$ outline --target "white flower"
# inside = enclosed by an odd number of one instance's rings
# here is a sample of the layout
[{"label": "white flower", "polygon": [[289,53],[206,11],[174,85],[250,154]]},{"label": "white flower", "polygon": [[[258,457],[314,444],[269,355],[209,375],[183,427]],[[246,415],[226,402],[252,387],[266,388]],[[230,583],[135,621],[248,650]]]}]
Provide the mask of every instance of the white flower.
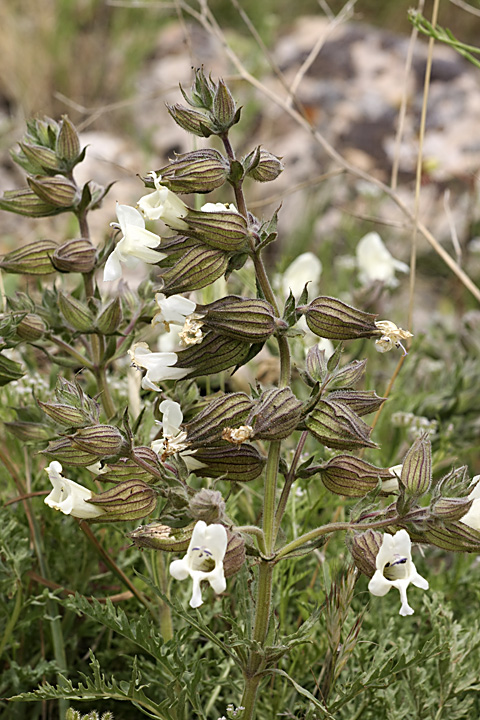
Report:
[{"label": "white flower", "polygon": [[168,380],[176,380],[184,378],[191,370],[191,368],[180,368],[174,367],[178,359],[177,354],[173,352],[152,352],[144,342],[137,342],[128,351],[133,365],[139,368],[143,368],[148,371],[142,380],[142,388],[159,391],[160,389],[156,383]]},{"label": "white flower", "polygon": [[155,314],[152,320],[152,325],[163,323],[167,332],[170,330],[169,325],[174,324],[183,326],[187,317],[195,311],[196,307],[196,303],[180,295],[174,295],[167,297],[162,293],[155,293],[155,300],[160,310]]},{"label": "white flower", "polygon": [[160,184],[161,176],[157,176],[155,172],[151,172],[150,175],[153,179],[155,187],[155,191],[144,196],[139,199],[137,206],[146,218],[150,220],[162,220],[171,227],[177,229],[182,230],[187,229],[188,225],[182,220],[188,213],[188,208],[178,196],[166,187]]},{"label": "white flower", "polygon": [[123,236],[116,246],[115,250],[109,255],[104,268],[104,281],[114,281],[122,276],[121,262],[132,269],[141,261],[154,264],[166,257],[164,253],[159,252],[153,249],[161,243],[161,237],[145,229],[145,222],[141,214],[134,208],[127,205],[121,205],[117,204],[116,213]]},{"label": "white flower", "polygon": [[410,583],[422,589],[428,589],[428,582],[419,575],[411,558],[411,540],[406,530],[402,529],[393,536],[385,532],[382,544],[376,558],[376,571],[369,583],[368,588],[371,593],[376,596],[385,596],[392,587],[399,590],[401,601],[401,608],[399,612],[402,616],[411,615],[415,611],[408,605],[407,596],[407,588]]},{"label": "white flower", "polygon": [[179,453],[186,465],[188,470],[193,471],[205,465],[198,461],[193,456],[196,450],[188,450],[187,433],[181,430],[181,426],[183,419],[183,415],[180,404],[168,399],[160,404],[159,409],[163,416],[161,424],[163,431],[163,438],[155,440],[151,443],[151,447],[160,457],[163,462],[169,456]]},{"label": "white flower", "polygon": [[480,531],[480,475],[476,475],[472,480],[471,485],[475,484],[474,490],[467,496],[474,501],[473,502],[469,510],[460,520],[463,523],[475,530]]},{"label": "white flower", "polygon": [[206,203],[201,207],[201,211],[206,212],[232,212],[238,214],[238,210],[232,203],[228,203],[224,204],[225,203]]},{"label": "white flower", "polygon": [[44,501],[48,506],[65,514],[82,519],[95,518],[104,514],[104,510],[86,502],[91,499],[92,495],[91,491],[79,484],[62,476],[62,466],[58,461],[54,461],[45,469],[53,486],[52,492],[46,497]]},{"label": "white flower", "polygon": [[193,582],[192,596],[189,604],[193,608],[199,607],[203,603],[200,584],[203,580],[207,580],[214,591],[218,594],[224,592],[226,588],[226,584],[223,567],[223,562],[227,547],[227,533],[225,527],[219,524],[208,525],[203,521],[198,521],[194,528],[192,537],[186,554],[183,559],[172,562],[170,566],[170,573],[176,580],[182,580],[191,577]]},{"label": "white flower", "polygon": [[398,491],[399,487],[399,479],[401,475],[402,469],[402,464],[398,464],[389,468],[389,471],[393,478],[391,479],[382,480],[382,492],[393,492]]},{"label": "white flower", "polygon": [[370,232],[363,237],[357,245],[356,254],[360,282],[363,284],[368,284],[376,280],[382,281],[387,287],[396,287],[399,283],[395,276],[395,271],[405,272],[409,272],[409,266],[403,262],[396,259],[392,256],[384,244],[379,234],[375,232]]},{"label": "white flower", "polygon": [[382,353],[390,351],[394,347],[403,349],[404,355],[407,355],[407,351],[401,341],[413,337],[413,335],[410,331],[404,330],[396,326],[396,324],[391,321],[385,320],[387,321],[376,321],[375,324],[382,336],[375,341],[375,347],[377,351]]},{"label": "white flower", "polygon": [[290,290],[297,299],[302,292],[307,282],[309,283],[308,288],[310,296],[316,297],[319,290],[319,282],[322,271],[322,263],[312,252],[307,252],[300,255],[288,266],[283,275],[282,280],[282,288],[285,296],[288,296]]}]

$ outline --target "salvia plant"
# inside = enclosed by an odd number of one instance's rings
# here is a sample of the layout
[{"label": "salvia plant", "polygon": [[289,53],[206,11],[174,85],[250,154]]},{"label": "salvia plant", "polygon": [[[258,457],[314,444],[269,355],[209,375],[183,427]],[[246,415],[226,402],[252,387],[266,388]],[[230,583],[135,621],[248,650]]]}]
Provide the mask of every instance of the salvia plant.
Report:
[{"label": "salvia plant", "polygon": [[[182,90],[184,102],[167,108],[171,117],[184,131],[217,144],[175,156],[168,165],[144,175],[145,192],[133,206],[117,204],[111,237],[101,250],[91,241],[88,218],[110,190],[91,181],[79,188],[74,172],[86,153],[69,118],[32,120],[12,159],[27,173],[27,187],[5,193],[0,208],[35,219],[70,212],[78,222],[78,237],[61,241],[40,238],[6,254],[0,262],[3,273],[26,277],[5,300],[1,323],[0,382],[8,390],[32,377],[31,390],[11,412],[6,430],[28,448],[30,478],[21,476],[4,447],[0,455],[29,517],[30,546],[42,558],[41,519],[32,509],[39,494],[65,532],[83,532],[137,603],[134,609],[77,595],[65,598],[51,587],[40,603],[50,620],[54,662],[42,666],[39,689],[14,695],[13,701],[57,699],[64,718],[99,717],[97,710],[82,716],[65,701],[126,700],[146,716],[164,719],[222,716],[244,720],[268,716],[264,699],[273,683],[294,689],[296,717],[332,717],[359,693],[413,663],[407,655],[375,665],[373,645],[368,645],[373,670],[338,693],[334,688],[357,649],[364,613],[351,617],[357,579],[366,575],[370,594],[381,597],[398,590],[400,616],[414,613],[407,595],[409,584],[426,591],[429,585],[412,560],[412,542],[461,553],[480,552],[480,482],[460,467],[433,481],[430,433],[420,431],[405,456],[392,468],[372,464],[377,444],[365,417],[380,410],[385,399],[365,387],[366,361],[354,356],[357,341],[372,343],[379,352],[407,353],[413,335],[393,322],[329,296],[308,297],[316,262],[298,263],[287,274],[294,291],[285,298],[269,276],[265,257],[277,239],[277,214],[260,220],[247,207],[245,181],[271,182],[284,170],[282,160],[259,145],[240,159],[231,144],[231,128],[240,122],[241,111],[226,84],[197,69],[191,91]],[[77,686],[70,680],[57,602],[129,642],[132,678],[120,680],[91,653],[91,672]],[[282,625],[291,588],[285,568],[343,547],[351,562],[341,578],[326,582],[324,603],[303,603],[295,631],[287,635]],[[324,629],[322,676],[309,689],[285,671],[285,659],[309,642],[319,623]],[[333,511],[327,520],[303,503],[308,530],[303,531],[300,515],[291,521],[291,504],[307,489],[321,486]],[[20,615],[25,545],[12,568],[10,618],[3,632],[5,646]],[[107,548],[119,531],[134,558],[147,557],[148,578],[129,562],[121,568]],[[197,198],[225,186],[233,193],[229,203],[205,203]],[[303,357],[296,344],[305,332],[318,339]],[[261,358],[269,356],[271,372],[260,374]],[[12,527],[4,533],[5,548],[18,531]],[[45,680],[54,672],[59,677],[55,686]]]}]

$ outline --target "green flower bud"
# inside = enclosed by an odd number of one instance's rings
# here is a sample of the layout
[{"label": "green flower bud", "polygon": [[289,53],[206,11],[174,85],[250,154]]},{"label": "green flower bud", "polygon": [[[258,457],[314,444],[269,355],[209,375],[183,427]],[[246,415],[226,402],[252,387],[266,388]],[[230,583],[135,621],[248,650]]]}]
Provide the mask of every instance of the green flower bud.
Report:
[{"label": "green flower bud", "polygon": [[[106,472],[103,472],[101,479],[105,482],[116,482],[134,479],[139,479],[146,483],[151,483],[157,480],[163,466],[159,463],[157,454],[151,448],[144,446],[133,448],[131,457],[120,457],[113,462],[109,462],[106,466]],[[136,463],[134,458],[138,458],[146,465],[151,467],[151,473],[144,467]]]},{"label": "green flower bud", "polygon": [[[163,286],[162,291],[167,295],[190,291],[206,287],[222,276],[226,272],[228,264],[228,256],[223,251],[202,245],[195,245],[185,252],[172,267],[162,273]],[[161,249],[163,250],[163,243]]]},{"label": "green flower bud", "polygon": [[440,519],[449,520],[460,520],[470,509],[473,502],[473,498],[465,497],[440,497],[433,505],[431,509],[432,515]]},{"label": "green flower bud", "polygon": [[253,439],[278,440],[287,438],[296,428],[300,420],[302,411],[302,404],[295,396],[289,387],[283,388],[274,388],[264,392],[252,409],[245,423],[253,428]]},{"label": "green flower bud", "polygon": [[[213,149],[202,149],[176,156],[175,160],[165,167],[158,170],[157,175],[161,176],[161,184],[165,185],[175,193],[190,192],[206,193],[220,187],[225,183],[229,170],[229,164],[221,153]],[[143,181],[147,180],[146,185],[153,186],[153,182],[148,182],[148,178]]]},{"label": "green flower bud", "polygon": [[221,78],[218,83],[213,101],[212,110],[212,114],[218,126],[218,128],[224,131],[228,130],[239,118],[236,119],[237,110],[235,101],[228,88]]},{"label": "green flower bud", "polygon": [[331,393],[326,397],[330,400],[340,401],[351,409],[355,413],[360,416],[366,415],[379,409],[386,400],[386,398],[379,397],[374,391],[337,390]]},{"label": "green flower bud", "polygon": [[355,534],[349,548],[357,568],[365,575],[371,579],[376,571],[376,558],[383,541],[383,534],[377,531],[370,529],[362,533]]},{"label": "green flower bud", "polygon": [[100,411],[100,405],[92,398],[87,395],[77,381],[71,382],[61,377],[57,380],[57,386],[55,390],[55,394],[58,402],[64,404],[72,406],[77,409],[81,410],[84,415],[89,418],[89,424],[97,424],[99,419]]},{"label": "green flower bud", "polygon": [[96,327],[99,332],[105,335],[112,335],[117,331],[122,321],[122,310],[120,298],[118,296],[108,304],[100,313],[96,322]]},{"label": "green flower bud", "polygon": [[72,444],[77,448],[95,455],[98,459],[102,459],[118,455],[122,450],[126,449],[126,442],[122,434],[115,426],[107,425],[97,425],[79,429],[71,438]]},{"label": "green flower bud", "polygon": [[51,240],[41,240],[24,246],[5,255],[0,262],[0,267],[6,271],[12,273],[36,275],[43,275],[55,272],[50,258],[57,246],[55,242]]},{"label": "green flower bud", "polygon": [[213,248],[230,252],[237,252],[247,249],[248,227],[246,219],[236,211],[212,211],[214,212],[189,210],[188,215],[184,219],[188,226],[188,234]]},{"label": "green flower bud", "polygon": [[325,445],[331,448],[347,450],[359,447],[377,447],[369,438],[372,429],[365,423],[344,403],[333,400],[321,400],[307,417],[305,423],[310,432]]},{"label": "green flower bud", "polygon": [[426,493],[430,488],[432,476],[431,442],[426,434],[416,440],[409,450],[403,462],[400,480],[408,493],[413,496],[418,497]]},{"label": "green flower bud", "polygon": [[[34,167],[33,174],[53,174],[63,171],[62,163],[59,160],[54,150],[45,146],[24,142],[19,143],[23,155],[30,164],[33,169]],[[36,168],[40,168],[40,173],[37,172]]]},{"label": "green flower bud", "polygon": [[196,312],[200,315],[204,325],[219,333],[237,339],[241,339],[252,342],[259,342],[266,341],[275,331],[276,327],[275,316],[272,306],[265,300],[252,298],[244,298],[236,296],[228,296],[207,305],[197,305]]},{"label": "green flower bud", "polygon": [[241,534],[233,532],[227,529],[227,547],[223,563],[225,578],[229,578],[238,572],[244,564],[246,559],[245,548],[245,541]]},{"label": "green flower bud", "polygon": [[333,373],[333,376],[328,385],[329,389],[332,389],[338,387],[343,389],[353,387],[358,384],[365,374],[366,364],[366,359],[362,360],[354,360],[341,368],[337,368]]},{"label": "green flower bud", "polygon": [[67,296],[60,292],[58,295],[58,305],[61,313],[68,325],[78,331],[83,332],[92,332],[94,323],[93,317],[88,307],[78,300],[71,296]]},{"label": "green flower bud", "polygon": [[144,526],[141,526],[127,535],[133,542],[135,546],[177,553],[187,551],[192,536],[195,522],[183,528],[172,528],[159,522],[155,522]]},{"label": "green flower bud", "polygon": [[100,494],[93,495],[91,499],[86,501],[104,510],[106,514],[99,516],[99,521],[127,521],[140,519],[145,517],[150,514],[155,510],[157,502],[157,494],[155,490],[147,484],[138,479],[131,479],[118,484],[113,488]]},{"label": "green flower bud", "polygon": [[378,335],[378,329],[375,324],[376,315],[361,311],[335,298],[327,297],[318,297],[307,306],[300,307],[296,310],[305,314],[307,324],[311,331],[321,337],[336,340],[345,340]]},{"label": "green flower bud", "polygon": [[348,497],[362,497],[377,486],[379,480],[391,480],[392,476],[389,470],[377,467],[359,458],[348,455],[339,455],[332,458],[321,466],[320,471],[321,480],[327,489],[336,494]]},{"label": "green flower bud", "polygon": [[186,131],[197,136],[208,138],[215,132],[215,127],[212,121],[204,114],[195,110],[192,110],[182,105],[178,104],[171,106],[167,104],[166,106],[169,113],[175,122]]},{"label": "green flower bud", "polygon": [[0,386],[3,386],[13,381],[20,379],[24,374],[21,365],[0,353]]},{"label": "green flower bud", "polygon": [[195,454],[195,459],[206,466],[195,470],[195,474],[201,477],[220,478],[224,480],[235,482],[247,482],[253,480],[261,474],[265,463],[265,458],[259,454],[256,448],[250,445],[244,444],[237,447],[225,446],[214,446],[199,448]]},{"label": "green flower bud", "polygon": [[203,488],[193,496],[189,502],[189,514],[195,521],[202,520],[209,524],[220,522],[224,521],[226,517],[225,513],[226,507],[222,494],[218,491]]},{"label": "green flower bud", "polygon": [[313,345],[308,351],[306,359],[306,371],[308,376],[313,383],[319,383],[323,384],[328,375],[327,358],[324,350],[320,349],[318,345]]},{"label": "green flower bud", "polygon": [[46,325],[40,316],[34,313],[28,313],[20,322],[17,328],[17,333],[20,338],[32,342],[38,340],[44,335],[47,330],[47,326]]},{"label": "green flower bud", "polygon": [[89,273],[95,268],[96,252],[95,246],[86,238],[79,238],[70,240],[58,247],[53,254],[52,259],[53,264],[57,270],[64,272],[72,272]]},{"label": "green flower bud", "polygon": [[177,353],[176,368],[190,368],[191,370],[185,377],[192,378],[201,375],[211,375],[243,363],[246,359],[251,346],[240,340],[234,340],[209,330],[204,336],[200,344],[192,345]]},{"label": "green flower bud", "polygon": [[229,393],[209,402],[203,410],[190,422],[184,425],[183,429],[187,434],[187,443],[190,448],[203,447],[207,442],[211,443],[220,440],[225,427],[236,427],[244,422],[252,406],[252,401],[245,393]]},{"label": "green flower bud", "polygon": [[81,410],[66,404],[58,403],[47,403],[38,401],[38,404],[45,414],[57,423],[69,427],[82,427],[91,423],[91,418],[88,414]]},{"label": "green flower bud", "polygon": [[79,199],[77,186],[72,182],[63,177],[56,177],[45,177],[27,178],[28,185],[38,197],[45,202],[55,207],[63,209],[72,208],[77,200]]},{"label": "green flower bud", "polygon": [[2,198],[0,198],[0,209],[29,217],[45,217],[55,215],[63,211],[63,209],[46,202],[42,199],[32,190],[29,188],[19,190],[5,191]]},{"label": "green flower bud", "polygon": [[280,158],[261,148],[257,148],[244,160],[244,165],[247,169],[246,174],[250,177],[259,182],[267,182],[275,180],[280,174],[284,170],[284,166]]},{"label": "green flower bud", "polygon": [[81,449],[72,443],[71,437],[67,436],[57,440],[51,441],[43,452],[46,456],[58,461],[63,465],[87,467],[97,462],[100,458],[96,455]]},{"label": "green flower bud", "polygon": [[55,151],[58,158],[63,161],[69,169],[73,168],[80,153],[80,142],[78,134],[73,124],[65,114],[61,120],[59,133],[57,135]]},{"label": "green flower bud", "polygon": [[478,553],[480,549],[480,532],[466,525],[459,521],[427,521],[424,536],[426,541],[440,548],[455,552],[473,552]]}]

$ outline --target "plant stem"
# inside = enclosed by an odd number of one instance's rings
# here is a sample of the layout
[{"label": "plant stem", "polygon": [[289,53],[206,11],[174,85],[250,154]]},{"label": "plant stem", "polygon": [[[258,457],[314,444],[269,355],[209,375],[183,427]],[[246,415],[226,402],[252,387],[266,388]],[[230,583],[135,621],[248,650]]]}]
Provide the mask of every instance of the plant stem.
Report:
[{"label": "plant stem", "polygon": [[[168,583],[164,559],[164,554],[155,550],[150,551],[152,574],[155,584],[158,589],[163,595],[167,595]],[[158,598],[159,602],[160,630],[165,643],[173,638],[173,630],[171,612],[170,607],[160,598]]]},{"label": "plant stem", "polygon": [[285,482],[277,508],[275,518],[275,538],[277,535],[286,507],[290,491],[293,483],[296,477],[296,469],[308,435],[308,431],[303,431],[298,443],[293,460],[287,476]]}]

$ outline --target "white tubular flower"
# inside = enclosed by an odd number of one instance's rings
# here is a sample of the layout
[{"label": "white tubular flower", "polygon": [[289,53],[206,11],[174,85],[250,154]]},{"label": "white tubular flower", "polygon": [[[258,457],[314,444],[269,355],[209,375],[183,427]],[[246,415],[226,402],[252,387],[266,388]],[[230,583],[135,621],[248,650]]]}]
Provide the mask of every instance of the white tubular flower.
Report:
[{"label": "white tubular flower", "polygon": [[389,468],[389,471],[393,478],[391,479],[382,480],[382,492],[395,492],[399,490],[399,479],[401,475],[402,469],[402,464],[398,464]]},{"label": "white tubular flower", "polygon": [[403,262],[396,259],[392,256],[384,244],[379,234],[375,232],[370,232],[363,237],[357,245],[356,254],[360,282],[365,285],[377,280],[382,281],[388,287],[396,287],[399,283],[395,276],[396,271],[407,273],[409,272],[409,266]]},{"label": "white tubular flower", "polygon": [[182,220],[188,213],[188,208],[178,196],[166,187],[160,184],[161,176],[157,176],[155,172],[148,173],[153,179],[155,187],[155,191],[144,196],[139,199],[137,206],[146,218],[150,220],[161,220],[174,229],[184,230],[189,226]]},{"label": "white tubular flower", "polygon": [[62,476],[62,466],[58,461],[54,461],[45,469],[53,486],[52,492],[46,497],[44,501],[48,506],[65,514],[82,519],[90,519],[98,517],[104,514],[104,510],[86,502],[92,497],[92,492],[86,488],[79,484]]},{"label": "white tubular flower", "polygon": [[200,209],[204,212],[225,212],[238,213],[238,211],[234,204],[230,203],[223,204],[225,203],[207,203],[203,205]]},{"label": "white tubular flower", "polygon": [[480,531],[480,475],[476,475],[472,480],[471,486],[475,483],[475,487],[468,496],[473,502],[469,510],[460,520],[463,523],[475,530]]},{"label": "white tubular flower", "polygon": [[174,324],[184,326],[186,318],[194,312],[196,308],[196,303],[180,295],[174,295],[167,297],[162,293],[155,293],[155,300],[160,310],[155,314],[152,320],[152,325],[163,323],[167,332],[170,330],[170,324]]},{"label": "white tubular flower", "polygon": [[393,536],[385,532],[382,544],[376,558],[376,571],[369,583],[368,588],[371,593],[376,596],[385,596],[393,586],[399,591],[401,600],[401,607],[399,614],[403,616],[414,614],[414,610],[408,605],[407,596],[407,589],[410,583],[422,589],[428,589],[429,585],[427,581],[419,575],[411,558],[411,540],[406,530],[402,529]]},{"label": "white tubular flower", "polygon": [[396,326],[396,324],[391,321],[385,320],[387,321],[376,321],[375,324],[382,336],[375,341],[375,347],[378,352],[384,353],[393,349],[394,347],[403,349],[404,355],[407,355],[407,351],[401,341],[413,337],[413,334]]},{"label": "white tubular flower", "polygon": [[192,537],[186,554],[183,559],[174,561],[170,565],[170,573],[176,580],[183,580],[190,576],[193,582],[192,595],[189,605],[193,608],[201,606],[203,602],[200,585],[203,580],[207,580],[214,591],[218,594],[225,591],[226,585],[223,566],[223,562],[227,546],[227,533],[225,527],[219,524],[208,525],[203,521],[198,521],[194,528]]},{"label": "white tubular flower", "polygon": [[157,391],[161,390],[156,383],[168,380],[176,380],[184,378],[191,370],[191,368],[176,368],[174,366],[178,358],[176,353],[172,352],[152,352],[144,342],[140,342],[134,344],[128,351],[133,365],[138,368],[142,368],[148,370],[142,380],[142,388]]},{"label": "white tubular flower", "polygon": [[181,430],[181,426],[183,419],[183,415],[180,404],[168,399],[160,404],[159,409],[163,416],[162,422],[158,423],[162,426],[163,432],[163,438],[155,440],[151,443],[152,450],[157,453],[163,462],[167,457],[178,453],[184,461],[188,470],[193,471],[201,467],[204,467],[204,463],[199,462],[193,457],[195,450],[188,450],[187,433]]},{"label": "white tubular flower", "polygon": [[116,280],[122,276],[122,263],[131,268],[135,267],[139,261],[154,264],[166,257],[164,253],[159,252],[153,249],[161,243],[161,237],[145,229],[145,222],[141,214],[134,208],[127,205],[121,205],[117,204],[116,212],[119,224],[113,223],[113,225],[119,227],[123,235],[122,239],[117,244],[115,249],[108,258],[105,265],[103,279],[108,282]]},{"label": "white tubular flower", "polygon": [[294,297],[298,298],[302,292],[306,283],[309,283],[308,290],[310,295],[316,297],[319,290],[319,282],[322,271],[322,263],[312,252],[307,252],[298,256],[287,268],[284,273],[281,281],[284,294],[288,297],[290,289]]}]

